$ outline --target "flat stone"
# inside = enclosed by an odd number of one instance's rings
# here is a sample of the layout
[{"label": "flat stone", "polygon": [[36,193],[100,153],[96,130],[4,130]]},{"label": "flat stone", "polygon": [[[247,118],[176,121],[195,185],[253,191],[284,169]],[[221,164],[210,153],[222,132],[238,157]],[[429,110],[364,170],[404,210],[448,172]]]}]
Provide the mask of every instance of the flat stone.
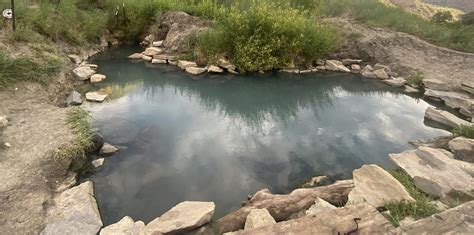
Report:
[{"label": "flat stone", "polygon": [[80,67],[74,68],[72,72],[76,79],[83,81],[88,80],[94,73],[95,75],[95,70],[88,66],[82,66]]},{"label": "flat stone", "polygon": [[98,154],[98,155],[103,157],[107,157],[111,156],[119,151],[120,150],[116,147],[110,144],[106,143],[104,143]]},{"label": "flat stone", "polygon": [[196,62],[192,61],[185,61],[182,60],[178,61],[178,68],[179,66],[182,70],[186,70],[187,67],[197,67],[197,66]]},{"label": "flat stone", "polygon": [[474,180],[472,176],[473,166],[471,164],[456,160],[453,158],[452,154],[444,150],[425,147],[420,147],[415,150],[409,150],[399,154],[389,154],[390,158],[395,164],[401,168],[413,179],[415,184],[419,189],[436,198],[444,198],[449,192],[453,190],[466,192],[474,189]]},{"label": "flat stone", "polygon": [[47,224],[43,231],[42,230],[41,235],[79,234],[94,235],[98,233],[103,224],[100,215],[94,195],[93,188],[93,182],[88,181],[65,191],[55,198],[53,211],[48,217],[51,222]]},{"label": "flat stone", "polygon": [[425,88],[427,88],[437,90],[444,90],[448,88],[447,84],[439,80],[435,79],[423,79],[423,83]]},{"label": "flat stone", "polygon": [[128,56],[129,59],[138,60],[140,59],[141,61],[143,54],[141,53],[134,53]]},{"label": "flat stone", "polygon": [[351,70],[356,72],[360,72],[361,70],[361,66],[358,64],[352,64],[351,66]]},{"label": "flat stone", "polygon": [[154,64],[167,64],[167,61],[166,60],[158,59],[152,59],[151,63]]},{"label": "flat stone", "polygon": [[356,59],[342,59],[342,61],[343,65],[348,66],[355,64],[359,64],[363,61],[362,60]]},{"label": "flat stone", "polygon": [[406,93],[416,93],[420,92],[419,90],[410,86],[406,85],[403,87],[405,88],[404,91]]},{"label": "flat stone", "polygon": [[378,70],[374,70],[373,73],[377,79],[384,80],[389,79],[389,75],[387,73],[384,69],[376,69]]},{"label": "flat stone", "polygon": [[142,58],[141,59],[145,61],[151,62],[153,58],[152,56],[149,56],[142,54]]},{"label": "flat stone", "polygon": [[236,71],[236,66],[226,59],[222,58],[217,61],[217,65],[222,68],[228,70]]},{"label": "flat stone", "polygon": [[326,60],[326,66],[325,64],[326,70],[334,71],[345,72],[350,72],[350,70],[346,67],[345,67],[341,61],[333,60]]},{"label": "flat stone", "polygon": [[454,155],[455,159],[471,163],[474,163],[474,139],[470,139],[462,137],[457,137],[449,142],[449,148]]},{"label": "flat stone", "polygon": [[95,92],[90,92],[86,93],[86,98],[88,101],[97,102],[103,102],[107,97],[109,95],[103,92],[97,91]]},{"label": "flat stone", "polygon": [[291,73],[298,74],[301,72],[297,69],[282,69],[278,71],[285,73]]},{"label": "flat stone", "polygon": [[100,158],[92,161],[92,165],[96,168],[100,168],[99,167],[103,166],[105,158],[104,160],[104,158]]},{"label": "flat stone", "polygon": [[68,97],[67,97],[66,101],[66,105],[68,106],[72,106],[81,105],[83,102],[81,94],[76,91],[72,91]]},{"label": "flat stone", "polygon": [[223,69],[217,66],[213,65],[212,65],[210,66],[209,66],[207,71],[210,73],[223,73],[224,71]]},{"label": "flat stone", "polygon": [[9,122],[6,116],[0,116],[0,129],[7,127]]},{"label": "flat stone", "polygon": [[461,89],[466,92],[472,95],[474,95],[474,82],[473,82],[466,81],[461,84]]},{"label": "flat stone", "polygon": [[163,50],[157,47],[149,47],[147,48],[146,48],[144,52],[141,54],[148,56],[152,56],[162,53]]},{"label": "flat stone", "polygon": [[154,55],[153,58],[154,59],[169,61],[170,60],[175,60],[176,58],[176,56],[175,55],[163,54],[157,54],[159,55]]},{"label": "flat stone", "polygon": [[[362,203],[363,204],[349,205],[344,207],[322,212],[315,216],[309,216],[282,222],[269,226],[241,231],[240,234],[262,235],[275,234],[337,234],[338,232],[341,234],[346,234],[358,227],[357,234],[394,234],[395,229],[375,208],[368,204]],[[358,218],[357,224],[353,219]]]},{"label": "flat stone", "polygon": [[276,224],[276,222],[272,216],[270,214],[267,209],[252,209],[248,215],[246,221],[245,225],[245,229],[250,229],[268,226],[271,225]]},{"label": "flat stone", "polygon": [[204,73],[208,70],[206,68],[194,67],[186,67],[185,71],[190,74],[195,75],[199,75]]},{"label": "flat stone", "polygon": [[366,202],[377,208],[383,208],[387,202],[398,202],[402,201],[411,202],[415,201],[409,194],[401,183],[395,179],[392,175],[376,165],[365,165],[358,169],[353,171],[354,189],[348,194],[348,204],[356,204]]},{"label": "flat stone", "polygon": [[143,231],[143,234],[174,234],[181,233],[195,229],[211,221],[214,214],[215,206],[214,202],[197,202],[187,201],[179,204],[172,208],[167,212],[158,218],[152,221],[147,225]]},{"label": "flat stone", "polygon": [[442,91],[427,89],[424,96],[437,99],[444,101],[445,105],[454,109],[460,109],[460,111],[463,115],[471,117],[474,113],[474,99],[470,98],[470,96],[466,94],[455,92]]},{"label": "flat stone", "polygon": [[131,217],[127,216],[123,218],[118,222],[110,225],[104,228],[100,231],[100,235],[139,235],[141,230],[143,230],[145,226],[145,224],[141,221],[134,222],[134,221]]},{"label": "flat stone", "polygon": [[322,65],[320,65],[315,67],[317,68],[315,69],[320,70],[326,70],[326,66]]},{"label": "flat stone", "polygon": [[95,74],[93,75],[92,75],[90,79],[91,83],[98,83],[104,81],[106,78],[106,76],[102,74]]},{"label": "flat stone", "polygon": [[98,69],[98,65],[96,64],[92,64],[85,62],[84,61],[81,65],[81,66],[85,66],[90,68],[94,70]]},{"label": "flat stone", "polygon": [[378,63],[373,66],[374,71],[377,70],[383,69],[387,74],[393,73],[392,72],[389,66],[388,66],[381,64]]},{"label": "flat stone", "polygon": [[464,125],[469,126],[473,124],[460,118],[446,111],[445,111],[431,107],[428,107],[426,111],[425,112],[425,119],[427,119],[438,123],[450,128],[455,128],[461,125]]},{"label": "flat stone", "polygon": [[153,47],[161,47],[163,44],[163,40],[159,41],[155,41],[152,43]]},{"label": "flat stone", "polygon": [[306,216],[316,216],[322,212],[329,211],[329,210],[338,209],[335,206],[320,198],[318,198],[315,200],[315,204],[310,207],[305,213]]},{"label": "flat stone", "polygon": [[399,227],[400,231],[405,234],[474,234],[474,201],[471,201],[456,207],[417,221]]},{"label": "flat stone", "polygon": [[307,69],[305,70],[300,70],[299,73],[302,74],[312,73],[313,71],[313,69]]},{"label": "flat stone", "polygon": [[398,78],[385,80],[383,81],[391,86],[396,87],[402,87],[406,85],[407,81],[403,78],[400,77]]}]

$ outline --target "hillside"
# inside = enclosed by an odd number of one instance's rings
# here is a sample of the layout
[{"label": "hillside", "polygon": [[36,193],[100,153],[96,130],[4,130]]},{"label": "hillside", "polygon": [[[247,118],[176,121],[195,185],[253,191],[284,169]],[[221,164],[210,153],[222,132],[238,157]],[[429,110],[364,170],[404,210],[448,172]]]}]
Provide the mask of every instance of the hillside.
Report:
[{"label": "hillside", "polygon": [[466,12],[473,12],[474,10],[474,1],[472,0],[424,0],[424,2],[436,5],[454,8],[462,10]]},{"label": "hillside", "polygon": [[455,19],[459,19],[459,16],[463,14],[463,11],[451,8],[437,6],[423,2],[423,0],[381,0],[384,2],[388,4],[399,6],[407,11],[419,14],[425,17],[429,18],[431,17],[438,12],[443,11],[447,11],[451,12]]}]

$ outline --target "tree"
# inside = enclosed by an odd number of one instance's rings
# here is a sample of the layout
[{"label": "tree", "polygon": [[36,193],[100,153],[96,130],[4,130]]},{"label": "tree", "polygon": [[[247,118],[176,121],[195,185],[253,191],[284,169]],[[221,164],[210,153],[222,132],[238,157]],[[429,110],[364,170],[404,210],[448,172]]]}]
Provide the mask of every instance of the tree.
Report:
[{"label": "tree", "polygon": [[452,22],[453,20],[453,16],[451,12],[447,11],[439,11],[434,15],[432,16],[431,21],[435,23],[445,23]]}]

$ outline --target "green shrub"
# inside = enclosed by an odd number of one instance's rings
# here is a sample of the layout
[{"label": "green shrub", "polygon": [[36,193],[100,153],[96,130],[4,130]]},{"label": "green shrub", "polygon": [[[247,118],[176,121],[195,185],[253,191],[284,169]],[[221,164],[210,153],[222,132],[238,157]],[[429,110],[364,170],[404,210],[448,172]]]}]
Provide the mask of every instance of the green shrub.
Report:
[{"label": "green shrub", "polygon": [[422,72],[418,71],[416,74],[412,75],[407,78],[407,82],[412,85],[414,85],[420,87],[423,85],[424,76]]},{"label": "green shrub", "polygon": [[474,25],[474,12],[469,12],[471,13],[464,14],[462,17],[462,21],[461,19],[462,24],[466,25],[470,25],[470,26]]},{"label": "green shrub", "polygon": [[454,129],[453,132],[458,135],[468,138],[470,138],[474,139],[474,125],[469,126],[465,125],[460,125],[460,126]]}]

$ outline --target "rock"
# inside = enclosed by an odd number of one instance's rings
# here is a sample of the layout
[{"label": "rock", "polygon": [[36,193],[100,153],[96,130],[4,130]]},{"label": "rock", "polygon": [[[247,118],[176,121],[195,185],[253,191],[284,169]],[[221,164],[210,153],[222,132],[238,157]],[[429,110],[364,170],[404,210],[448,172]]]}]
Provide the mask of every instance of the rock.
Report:
[{"label": "rock", "polygon": [[217,66],[213,65],[212,65],[210,66],[209,66],[207,71],[210,73],[223,73],[224,71],[223,69]]},{"label": "rock", "polygon": [[[312,73],[314,70],[312,69],[307,69],[305,70],[300,70],[299,73],[302,74]],[[316,71],[317,73],[317,68]]]},{"label": "rock", "polygon": [[111,156],[119,151],[120,150],[116,147],[110,144],[106,143],[104,143],[98,154],[103,157],[107,157]]},{"label": "rock", "polygon": [[408,217],[404,217],[406,218],[401,221],[399,221],[399,225],[401,226],[405,226],[414,222],[415,222],[415,219],[413,217],[409,216]]},{"label": "rock", "polygon": [[83,66],[75,68],[72,72],[76,79],[83,81],[88,80],[94,73],[95,75],[95,70],[94,70],[88,66]]},{"label": "rock", "polygon": [[362,60],[356,59],[342,59],[342,64],[346,66],[350,66],[354,64],[359,64],[363,61]]},{"label": "rock", "polygon": [[345,67],[341,61],[333,60],[326,60],[326,66],[325,64],[326,70],[334,71],[345,72],[350,72],[350,70],[346,67]]},{"label": "rock", "polygon": [[323,66],[316,66],[316,69],[319,70],[326,70],[326,68],[323,64]]},{"label": "rock", "polygon": [[406,86],[404,85],[408,82],[403,78],[400,77],[398,78],[386,80],[383,81],[391,86],[396,87],[401,87]]},{"label": "rock", "polygon": [[71,55],[67,55],[70,60],[74,63],[76,64],[80,64],[82,62],[82,58],[79,56],[75,54],[69,54]]},{"label": "rock", "polygon": [[153,59],[164,60],[169,62],[175,60],[176,58],[176,56],[175,55],[163,54],[158,54],[160,55],[155,55],[154,54]]},{"label": "rock", "polygon": [[141,230],[145,227],[145,224],[141,221],[134,222],[132,218],[128,216],[123,217],[118,223],[112,224],[104,228],[100,231],[100,235],[139,235]]},{"label": "rock", "polygon": [[388,74],[392,73],[391,68],[390,70],[389,66],[383,65],[378,63],[373,66],[374,71],[377,70],[382,69]]},{"label": "rock", "polygon": [[187,201],[179,204],[172,208],[167,212],[158,218],[150,222],[143,230],[144,234],[172,234],[181,233],[192,230],[201,226],[211,221],[214,214],[215,206],[214,202],[197,202]]},{"label": "rock", "polygon": [[427,218],[421,219],[409,224],[403,225],[398,229],[404,234],[472,234],[474,226],[474,201],[471,201],[456,207],[447,210],[438,214],[433,215]]},{"label": "rock", "polygon": [[141,61],[143,54],[139,53],[135,53],[133,54],[128,56],[129,59],[133,59],[136,60],[140,59]]},{"label": "rock", "polygon": [[352,64],[351,66],[351,70],[355,72],[360,72],[361,70],[361,66],[358,64]]},{"label": "rock", "polygon": [[474,99],[471,99],[469,95],[461,93],[455,92],[438,91],[436,90],[427,89],[425,93],[425,96],[441,100],[449,107],[455,109],[459,109],[462,114],[466,116],[471,117],[474,113]]},{"label": "rock", "polygon": [[409,194],[401,183],[390,174],[378,166],[376,165],[365,165],[358,169],[353,171],[354,189],[349,194],[347,204],[356,204],[366,202],[377,208],[383,208],[387,202],[398,202],[402,201],[411,202],[415,201]]},{"label": "rock", "polygon": [[461,84],[461,89],[466,92],[472,95],[474,95],[474,82],[466,81]]},{"label": "rock", "polygon": [[218,66],[224,69],[229,70],[235,71],[237,69],[236,66],[226,59],[222,58],[218,60],[217,63]]},{"label": "rock", "polygon": [[6,148],[11,148],[11,144],[9,142],[5,142],[4,145]]},{"label": "rock", "polygon": [[303,183],[301,187],[308,188],[308,187],[312,187],[321,186],[321,184],[328,181],[330,179],[326,176],[315,176],[317,177],[313,177],[305,182],[306,183]]},{"label": "rock", "polygon": [[106,76],[101,74],[95,74],[93,75],[92,75],[90,79],[91,83],[97,83],[101,82],[106,79]]},{"label": "rock", "polygon": [[325,60],[319,59],[316,60],[316,65],[319,66],[325,66]]},{"label": "rock", "polygon": [[299,74],[301,72],[297,69],[281,69],[280,72],[289,73]]},{"label": "rock", "polygon": [[276,224],[276,222],[274,219],[266,209],[252,209],[248,215],[246,221],[245,225],[245,229],[250,229],[268,226],[271,225]]},{"label": "rock", "polygon": [[163,44],[163,40],[159,41],[154,41],[152,44],[153,47],[161,47]]},{"label": "rock", "polygon": [[95,70],[98,69],[98,65],[96,64],[91,64],[84,62],[80,65],[83,66],[85,66],[90,67],[90,68]]},{"label": "rock", "polygon": [[197,67],[197,64],[195,62],[191,61],[185,61],[182,60],[178,61],[178,68],[179,66],[182,70],[186,70],[187,67]]},{"label": "rock", "polygon": [[162,53],[162,49],[155,47],[149,47],[147,48],[146,48],[144,52],[141,54],[148,56],[152,56]]},{"label": "rock", "polygon": [[194,75],[199,75],[206,72],[207,70],[206,68],[194,67],[188,67],[184,70],[188,73]]},{"label": "rock", "polygon": [[403,87],[405,88],[404,91],[406,93],[416,93],[420,92],[419,90],[410,86],[406,85]]},{"label": "rock", "polygon": [[150,34],[148,35],[147,35],[141,43],[142,45],[147,46],[152,44],[155,39],[155,35],[151,34]]},{"label": "rock", "polygon": [[152,56],[149,56],[142,54],[142,58],[141,59],[148,62],[151,62],[153,58]]},{"label": "rock", "polygon": [[474,189],[474,180],[472,176],[472,165],[466,165],[467,163],[461,161],[455,160],[451,154],[444,150],[437,149],[426,147],[419,147],[418,149],[406,151],[399,154],[389,154],[390,158],[397,166],[401,168],[413,179],[415,184],[419,189],[436,198],[444,198],[451,190],[461,191],[465,192]]},{"label": "rock", "polygon": [[448,88],[448,86],[443,82],[439,80],[435,79],[423,79],[423,84],[425,88],[433,89],[438,90],[444,90]]},{"label": "rock", "polygon": [[368,204],[364,203],[363,204],[353,205],[349,205],[344,207],[322,212],[315,216],[310,216],[288,221],[280,222],[274,225],[247,230],[241,231],[240,234],[262,235],[273,234],[342,234],[350,234],[357,228],[357,234],[394,234],[395,228],[373,207]]},{"label": "rock", "polygon": [[105,158],[104,160],[104,158],[100,158],[92,161],[92,165],[96,168],[100,168],[99,167],[103,166]]},{"label": "rock", "polygon": [[184,12],[178,11],[169,11],[162,15],[162,21],[160,25],[160,35],[164,35],[163,47],[165,47],[168,52],[177,53],[186,53],[192,50],[189,46],[188,39],[190,36],[199,34],[207,30],[211,26],[211,22],[195,16],[192,16]]},{"label": "rock", "polygon": [[376,69],[378,70],[374,70],[373,73],[377,79],[379,79],[384,80],[389,79],[389,75],[387,73],[384,69]]},{"label": "rock", "polygon": [[446,111],[440,110],[429,106],[425,112],[425,119],[427,119],[438,123],[450,128],[455,128],[461,125],[465,125],[469,126],[473,124],[469,122],[459,118],[456,116]]},{"label": "rock", "polygon": [[9,122],[6,116],[0,116],[0,129],[7,127]]},{"label": "rock", "polygon": [[154,64],[167,64],[167,61],[166,60],[158,59],[152,59],[151,63]]},{"label": "rock", "polygon": [[72,91],[68,97],[67,97],[66,101],[66,105],[68,106],[72,106],[81,105],[83,102],[81,94],[76,91]]},{"label": "rock", "polygon": [[102,147],[104,143],[104,141],[103,137],[99,132],[95,132],[92,136],[91,141],[92,139],[93,146],[93,150],[92,148],[91,153],[98,153]]},{"label": "rock", "polygon": [[374,78],[376,78],[376,75],[372,72],[375,70],[371,67],[373,66],[368,65],[361,70],[361,75],[365,77]]},{"label": "rock", "polygon": [[97,91],[95,92],[90,92],[86,93],[86,98],[88,101],[99,102],[103,102],[107,97],[109,95],[103,92]]},{"label": "rock", "polygon": [[54,199],[54,209],[53,207],[51,213],[48,217],[49,222],[41,233],[41,235],[51,235],[74,234],[87,234],[94,235],[98,233],[103,224],[100,215],[94,195],[93,188],[93,184],[90,180],[77,186],[67,190],[62,193]]},{"label": "rock", "polygon": [[421,140],[409,141],[409,143],[413,146],[418,147],[423,146],[427,147],[445,149],[449,149],[449,143],[454,137],[451,136],[453,135],[448,135],[444,136],[441,136],[435,137],[431,139],[425,140]]},{"label": "rock", "polygon": [[333,205],[320,198],[318,198],[315,200],[315,204],[313,205],[305,212],[306,216],[316,216],[322,212],[323,212],[335,209],[338,208]]},{"label": "rock", "polygon": [[462,137],[457,137],[449,142],[449,148],[454,155],[455,159],[471,163],[474,163],[474,139],[470,139]]}]

